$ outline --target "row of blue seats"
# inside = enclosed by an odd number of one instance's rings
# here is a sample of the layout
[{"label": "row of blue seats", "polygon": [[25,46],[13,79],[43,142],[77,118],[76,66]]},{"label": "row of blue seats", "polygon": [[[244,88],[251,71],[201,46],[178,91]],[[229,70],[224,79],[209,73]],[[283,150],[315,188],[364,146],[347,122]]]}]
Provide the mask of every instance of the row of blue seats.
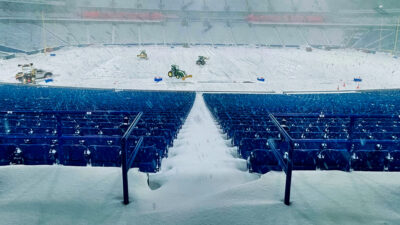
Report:
[{"label": "row of blue seats", "polygon": [[[232,139],[232,144],[236,146],[240,143],[241,138],[278,138],[280,137],[280,134],[276,127],[269,129],[262,126],[255,126],[247,128],[242,128],[235,126],[229,130],[226,130],[227,136]],[[350,135],[348,132],[289,132],[293,139],[349,139]],[[395,133],[393,132],[377,132],[373,133],[369,132],[353,132],[351,135],[351,139],[361,139],[384,140],[396,140],[400,139],[400,132]]]},{"label": "row of blue seats", "polygon": [[335,94],[285,95],[274,94],[270,95],[233,94],[203,94],[207,101],[212,101],[213,106],[212,111],[217,108],[222,109],[218,105],[223,104],[226,109],[233,109],[227,112],[247,112],[243,115],[262,113],[268,114],[268,112],[275,113],[312,113],[335,114],[356,114],[360,113],[373,114],[400,114],[400,108],[398,104],[400,100],[399,91],[373,91],[369,92],[357,93]]},{"label": "row of blue seats", "polygon": [[[133,119],[135,115],[134,115],[129,118],[124,118],[124,117],[112,119],[99,119],[95,120],[86,118],[64,119],[65,118],[60,119],[62,125],[67,126],[101,126],[102,124],[106,125],[113,124],[129,123],[129,121]],[[57,125],[58,120],[54,119],[50,120],[34,119],[22,118],[24,119],[14,119],[0,120],[0,126],[16,127],[21,126],[53,126]],[[166,116],[159,117],[159,116],[152,114],[147,114],[142,116],[141,121],[147,123],[182,123],[181,118],[185,115],[178,116],[176,115],[172,117]],[[174,111],[170,113],[175,113]]]},{"label": "row of blue seats", "polygon": [[[16,135],[18,136],[0,135],[0,144],[45,144],[56,145],[61,143],[75,144],[96,145],[120,145],[121,136],[117,135],[112,136],[100,135],[74,136],[76,135],[50,136],[45,136],[41,135],[37,136],[24,136]],[[150,143],[163,143],[158,145],[160,149],[166,150],[166,148],[171,146],[174,138],[168,130],[157,130],[160,131],[151,135],[139,135],[133,136],[131,133],[132,140],[136,140],[137,137],[144,136],[144,142],[148,141]],[[157,134],[157,136],[154,135]]]},{"label": "row of blue seats", "polygon": [[[229,135],[230,131],[226,132],[231,139],[231,141],[234,146],[238,146],[243,138],[272,138],[279,139],[281,136],[278,131],[257,131],[249,130],[251,131],[245,130],[233,130],[233,136]],[[349,139],[349,134],[342,132],[332,132],[328,133],[318,132],[311,132],[307,133],[297,132],[291,132],[290,134],[292,138],[297,139],[341,139],[341,140],[345,139]],[[352,135],[353,139],[364,139],[369,140],[367,139],[388,140],[398,140],[400,137],[400,133],[372,133],[374,134],[366,133],[353,133]]]},{"label": "row of blue seats", "polygon": [[[348,123],[336,122],[329,125],[325,123],[319,124],[316,123],[312,124],[308,123],[304,124],[300,123],[297,121],[289,121],[284,123],[281,121],[281,125],[287,127],[289,132],[330,132],[335,132],[348,131],[350,124]],[[245,120],[234,118],[236,119],[222,119],[219,117],[220,120],[222,120],[220,124],[223,127],[227,127],[227,129],[236,126],[244,128],[250,128],[254,126],[260,126],[275,127],[269,120],[269,118],[262,120]],[[355,124],[353,128],[354,131],[365,132],[400,132],[400,125],[394,123],[390,124],[365,124],[363,125],[359,124]]]},{"label": "row of blue seats", "polygon": [[[110,136],[121,136],[125,133],[124,129],[118,128],[105,128],[101,129],[93,128],[82,128],[78,129],[66,127],[62,127],[62,135],[83,136],[99,136],[99,138]],[[14,136],[21,136],[23,140],[27,140],[34,139],[39,135],[44,135],[52,137],[58,137],[57,129],[51,128],[25,128],[21,129],[17,129],[13,131],[8,130],[9,132],[4,133],[0,131],[0,135],[3,135],[3,140],[5,135]],[[137,128],[133,129],[131,135],[134,136],[163,136],[166,140],[169,146],[172,146],[173,139],[175,139],[177,135],[177,129],[153,129],[149,130],[144,128]],[[15,139],[9,138],[8,142],[12,141]],[[0,139],[0,143],[3,141]]]},{"label": "row of blue seats", "polygon": [[[88,128],[77,130],[73,128],[62,128],[62,135],[79,136],[99,136],[99,138],[110,136],[121,136],[124,134],[124,130],[119,128],[105,128],[100,130],[95,128]],[[0,137],[6,137],[7,135],[12,136],[20,136],[24,139],[37,139],[38,136],[43,135],[53,137],[58,137],[57,129],[51,129],[41,128],[35,129],[27,128],[19,132],[17,129],[15,132],[5,133],[0,132]],[[149,130],[140,128],[138,129],[133,129],[131,135],[134,136],[162,136],[166,138],[170,146],[173,140],[177,135],[176,131],[174,132],[169,129],[155,129]],[[14,140],[11,138],[7,138],[11,140],[9,141]],[[2,140],[0,138],[0,143]]]},{"label": "row of blue seats", "polygon": [[[311,142],[306,142],[294,143],[294,150],[308,151],[309,150],[317,151],[318,152],[326,149],[341,150],[345,150],[350,152],[367,151],[384,151],[388,152],[400,150],[400,144],[398,141],[390,142],[375,142],[369,143],[362,140],[353,143],[349,143],[344,140],[341,142],[330,142],[324,143],[320,140],[313,142],[313,140],[308,140]],[[247,159],[251,152],[256,149],[271,149],[268,140],[272,140],[269,138],[242,138],[238,146],[239,153],[243,158]],[[273,141],[280,140],[280,138],[278,138]]]},{"label": "row of blue seats", "polygon": [[[75,88],[42,87],[38,86],[29,86],[5,84],[0,84],[0,108],[9,111],[28,110],[32,111],[39,110],[51,110],[90,111],[107,110],[128,111],[159,112],[167,110],[168,111],[187,112],[192,106],[186,103],[193,101],[195,94],[191,92],[166,92],[144,91],[114,90],[87,89]],[[21,96],[29,96],[29,98],[21,98]]]},{"label": "row of blue seats", "polygon": [[[84,145],[64,145],[59,149],[53,147],[55,146],[44,144],[22,144],[17,146],[9,144],[0,144],[0,165],[9,165],[12,163],[28,165],[48,165],[59,164],[67,166],[88,166],[86,165],[105,167],[121,167],[121,150],[120,146],[106,145],[92,145],[88,147]],[[157,172],[160,166],[162,156],[155,146],[145,146],[140,149],[133,163],[133,167],[138,167],[141,172]],[[133,151],[134,147],[133,145],[129,152]]]},{"label": "row of blue seats", "polygon": [[[86,150],[93,148],[93,146],[102,146],[106,150],[96,153],[98,154],[103,153],[107,150],[119,149],[121,145],[121,141],[120,137],[96,137],[96,136],[77,138],[73,136],[65,136],[60,139],[46,137],[46,139],[42,138],[31,139],[15,138],[8,138],[0,139],[2,148],[0,148],[0,161],[3,161],[2,165],[7,165],[12,162],[15,163],[20,161],[15,160],[16,154],[21,155],[29,154],[29,158],[22,158],[29,163],[32,157],[38,160],[35,164],[43,164],[54,163],[56,159],[60,160],[60,164],[69,165],[72,163],[62,163],[62,155],[58,154],[58,152],[65,152],[65,148],[77,148],[72,152],[81,155],[80,165],[85,165],[88,163],[88,159],[83,160],[83,156],[87,155]],[[172,143],[172,141],[169,142],[164,136],[144,136],[142,145],[146,152],[150,154],[148,157],[157,155],[160,159],[154,157],[154,161],[161,162],[161,158],[166,157],[168,153],[168,148]],[[128,140],[129,146],[134,149],[140,137],[131,136]],[[109,162],[116,166],[121,165],[115,159],[105,155],[97,157],[107,157]],[[92,165],[100,166],[99,165],[96,160]],[[47,154],[46,152],[53,152],[53,156]],[[154,153],[154,154],[149,151],[150,146]],[[54,159],[49,161],[49,157]],[[49,150],[45,152],[43,149]],[[41,161],[38,159],[44,159]],[[138,162],[143,163],[140,160]]]},{"label": "row of blue seats", "polygon": [[[57,126],[56,124],[52,126],[38,126],[34,125],[28,126],[19,126],[15,127],[11,126],[0,126],[0,134],[11,133],[31,134],[34,133],[50,133],[46,130],[57,130]],[[125,126],[130,123],[108,123],[104,124],[84,124],[84,126],[71,126],[74,124],[61,124],[61,127],[68,129],[75,129],[79,133],[85,130],[93,129],[98,131],[97,133],[104,129],[116,129],[114,128],[121,129],[125,124]],[[168,129],[173,130],[180,129],[183,123],[171,123],[173,122],[165,123],[150,123],[142,121],[138,121],[140,122],[135,126],[138,128],[150,130],[157,129]]]},{"label": "row of blue seats", "polygon": [[[325,170],[338,170],[347,171],[351,170],[370,171],[400,171],[400,150],[388,152],[389,151],[380,151],[360,150],[351,154],[345,149],[337,149],[313,150],[293,150],[293,169],[298,170],[314,170],[318,169]],[[281,171],[282,169],[277,158],[276,158],[275,154],[279,154],[270,149],[254,149],[250,154],[248,159],[250,172],[265,173],[273,170],[277,171]]]},{"label": "row of blue seats", "polygon": [[[56,129],[57,125],[57,121],[50,121],[49,123],[46,121],[18,121],[6,121],[6,123],[0,125],[0,133],[38,133],[30,131],[30,129],[44,130],[54,128],[52,129]],[[100,122],[96,123],[92,121],[83,120],[79,122],[73,121],[61,121],[60,125],[63,127],[75,128],[79,133],[79,130],[91,129],[113,128],[117,128],[130,123],[129,119],[125,121],[115,122]],[[163,118],[162,120],[158,119],[144,119],[142,117],[140,121],[137,125],[137,127],[152,129],[155,127],[167,127],[170,129],[179,129],[182,125],[182,120],[184,116],[177,118],[175,117],[171,119]]]}]

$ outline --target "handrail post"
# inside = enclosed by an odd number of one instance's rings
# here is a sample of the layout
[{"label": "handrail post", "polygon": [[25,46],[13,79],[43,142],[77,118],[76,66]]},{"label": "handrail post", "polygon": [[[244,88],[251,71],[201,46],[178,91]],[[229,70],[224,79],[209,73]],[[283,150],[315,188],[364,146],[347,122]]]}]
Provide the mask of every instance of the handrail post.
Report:
[{"label": "handrail post", "polygon": [[141,113],[138,113],[134,120],[130,125],[124,134],[121,139],[121,166],[122,170],[123,190],[123,202],[125,205],[129,204],[129,199],[128,180],[128,171],[129,169],[127,164],[128,160],[127,158],[129,146],[128,141],[129,137],[132,132],[132,131],[142,116],[144,112],[139,112]]},{"label": "handrail post", "polygon": [[292,174],[293,162],[292,158],[293,154],[293,142],[291,141],[289,141],[288,150],[287,168],[286,175],[285,194],[284,200],[284,204],[289,206],[290,204],[290,200],[291,184]]},{"label": "handrail post", "polygon": [[268,112],[271,120],[278,129],[281,134],[283,137],[284,141],[288,143],[287,148],[288,155],[287,160],[286,171],[286,178],[285,189],[284,204],[289,206],[290,205],[290,201],[291,183],[292,178],[293,160],[292,161],[293,154],[294,144],[293,140],[286,130],[284,129],[272,113]]},{"label": "handrail post", "polygon": [[128,180],[127,175],[128,171],[127,166],[127,146],[126,139],[122,139],[121,142],[121,159],[122,171],[123,189],[123,202],[125,205],[129,204],[129,200],[128,185]]}]

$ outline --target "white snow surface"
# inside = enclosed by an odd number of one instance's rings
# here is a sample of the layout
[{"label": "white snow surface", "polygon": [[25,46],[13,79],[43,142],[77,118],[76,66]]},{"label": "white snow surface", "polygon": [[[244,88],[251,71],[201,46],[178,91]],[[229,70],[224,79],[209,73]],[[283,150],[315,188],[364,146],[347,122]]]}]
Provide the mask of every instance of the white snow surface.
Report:
[{"label": "white snow surface", "polygon": [[[122,205],[122,181],[120,168],[46,166],[0,166],[0,225],[26,225],[107,224],[124,225],[128,224],[149,225],[189,224],[198,225],[225,224],[233,225],[258,224],[400,224],[400,173],[381,172],[293,171],[292,203],[289,207],[283,204],[285,177],[284,172],[271,172],[264,175],[252,174],[247,171],[246,160],[236,157],[236,148],[232,147],[207,108],[199,91],[193,107],[174,144],[169,150],[169,157],[163,160],[160,172],[149,176],[134,169],[129,171],[129,186],[131,205]],[[139,61],[136,57],[139,47],[101,47],[95,46],[81,49],[70,48],[56,52],[56,58],[45,55],[27,56],[0,62],[0,81],[15,82],[13,73],[17,72],[16,64],[32,62],[40,68],[54,71],[57,75],[54,83],[49,85],[128,89],[220,91],[273,91],[310,90],[336,90],[338,85],[343,89],[342,82],[347,82],[346,90],[356,89],[352,77],[360,75],[364,79],[360,88],[399,88],[399,61],[384,54],[371,55],[350,50],[322,51],[316,50],[311,53],[295,49],[276,49],[239,47],[233,48],[187,48],[146,47],[150,57],[149,61]],[[153,78],[157,75],[165,75],[173,62],[195,76],[192,80],[184,81],[163,77],[165,81],[154,85]],[[198,55],[211,56],[208,66],[202,67],[193,65]],[[266,84],[255,82],[258,73],[267,78]],[[239,83],[244,81],[252,81],[256,83]]]},{"label": "white snow surface", "polygon": [[[328,51],[315,49],[311,52],[307,52],[303,49],[274,49],[263,47],[258,48],[252,47],[193,47],[189,48],[177,47],[173,48],[161,46],[131,47],[111,46],[91,46],[82,48],[69,47],[55,52],[55,58],[47,54],[29,55],[21,55],[14,59],[8,60],[0,60],[0,82],[16,82],[15,75],[18,71],[17,65],[32,62],[38,68],[51,71],[57,75],[53,82],[45,85],[126,89],[175,90],[206,91],[252,91],[260,92],[273,91],[277,92],[288,91],[310,91],[343,90],[357,90],[357,84],[353,82],[353,78],[360,76],[363,80],[358,89],[363,89],[400,88],[400,59],[395,59],[386,53],[368,54],[351,50],[336,50]],[[177,64],[189,74],[193,75],[192,79],[183,80],[172,79],[167,76],[171,64]],[[199,66],[194,63],[199,55],[211,57],[205,66]],[[137,54],[145,47],[150,60],[141,60],[137,58]],[[164,80],[158,84],[154,82],[155,76],[161,76]],[[264,77],[266,82],[258,82],[256,77]]]}]

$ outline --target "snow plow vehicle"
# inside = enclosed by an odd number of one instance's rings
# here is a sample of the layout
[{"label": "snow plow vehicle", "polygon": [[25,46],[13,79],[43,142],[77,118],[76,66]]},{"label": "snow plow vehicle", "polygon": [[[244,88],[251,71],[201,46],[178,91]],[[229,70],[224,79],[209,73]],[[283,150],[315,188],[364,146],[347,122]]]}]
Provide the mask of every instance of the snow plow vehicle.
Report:
[{"label": "snow plow vehicle", "polygon": [[139,55],[136,56],[140,59],[144,59],[147,60],[148,58],[147,54],[145,50],[142,50]]},{"label": "snow plow vehicle", "polygon": [[199,56],[197,61],[196,62],[197,65],[205,65],[206,64],[206,60],[209,60],[209,58],[204,56]]},{"label": "snow plow vehicle", "polygon": [[16,80],[20,81],[21,83],[26,84],[36,83],[36,80],[39,79],[45,79],[53,76],[53,74],[51,72],[45,71],[41,69],[37,69],[33,67],[33,63],[29,63],[31,64],[20,64],[17,66],[21,68],[21,71],[16,74],[15,76]]},{"label": "snow plow vehicle", "polygon": [[170,78],[175,77],[178,79],[186,80],[184,79],[188,78],[192,78],[192,75],[187,75],[185,71],[178,69],[180,68],[176,65],[171,65],[171,69],[168,73],[168,75]]}]

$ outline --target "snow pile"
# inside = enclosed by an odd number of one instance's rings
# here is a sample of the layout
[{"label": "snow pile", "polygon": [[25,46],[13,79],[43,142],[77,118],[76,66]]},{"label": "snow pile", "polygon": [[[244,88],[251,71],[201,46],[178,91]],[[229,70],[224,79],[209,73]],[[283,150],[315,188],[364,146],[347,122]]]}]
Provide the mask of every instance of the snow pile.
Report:
[{"label": "snow pile", "polygon": [[[166,202],[160,202],[157,204],[161,210],[167,210],[179,208],[180,210],[198,206],[198,202],[202,202],[211,195],[256,179],[259,176],[247,172],[247,164],[245,160],[232,157],[236,152],[236,147],[229,147],[214,123],[202,97],[198,94],[192,110],[179,134],[178,138],[174,143],[174,147],[170,149],[168,158],[163,161],[160,173],[155,174],[150,176],[150,186],[162,186],[154,193],[163,195]],[[219,205],[217,201],[211,205]],[[174,201],[174,205],[170,204]]]},{"label": "snow pile", "polygon": [[[169,90],[220,91],[276,91],[313,90],[317,91],[334,90],[357,90],[357,84],[353,81],[354,77],[362,76],[363,81],[360,85],[360,89],[400,88],[400,81],[399,60],[392,58],[389,54],[379,53],[374,55],[350,50],[338,50],[326,51],[317,49],[312,52],[307,52],[303,49],[279,49],[244,47],[198,47],[186,48],[178,47],[172,48],[161,46],[145,46],[150,60],[137,59],[137,55],[143,47],[116,47],[93,46],[84,48],[66,48],[58,51],[56,57],[42,54],[27,56],[22,56],[9,60],[0,60],[0,82],[16,82],[14,76],[18,69],[17,64],[32,62],[39,68],[49,70],[57,74],[52,85],[107,88],[136,89]],[[170,78],[166,75],[170,68],[171,64],[176,64],[194,77],[185,81]],[[199,55],[210,57],[205,66],[199,66],[195,64]],[[159,83],[154,83],[154,77],[162,77],[163,81]],[[256,77],[264,77],[266,82],[258,82]]]}]

